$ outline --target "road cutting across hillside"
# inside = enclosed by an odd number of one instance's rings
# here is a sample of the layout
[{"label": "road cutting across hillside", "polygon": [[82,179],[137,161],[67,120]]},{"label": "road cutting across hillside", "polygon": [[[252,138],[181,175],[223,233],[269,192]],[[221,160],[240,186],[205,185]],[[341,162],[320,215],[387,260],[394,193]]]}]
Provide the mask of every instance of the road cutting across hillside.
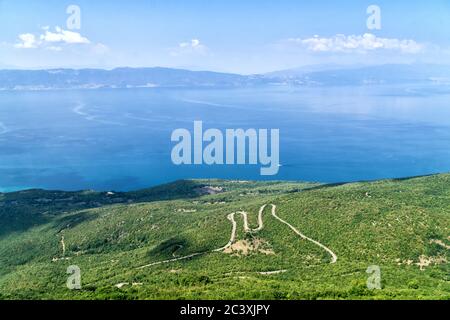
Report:
[{"label": "road cutting across hillside", "polygon": [[[188,255],[176,258],[156,262],[139,267],[138,269],[141,269],[157,265],[165,264],[178,261],[185,260],[198,256],[204,255],[210,253],[218,252],[222,252],[231,247],[236,240],[237,224],[235,219],[235,215],[239,214],[243,217],[244,231],[247,232],[257,232],[263,230],[264,227],[263,216],[264,211],[267,205],[262,205],[258,213],[258,227],[254,229],[250,229],[248,221],[248,213],[244,211],[240,211],[229,214],[227,218],[232,224],[232,229],[230,239],[228,243],[224,246],[210,251],[195,253]],[[296,228],[281,218],[276,214],[276,205],[271,204],[272,208],[271,212],[272,216],[280,222],[288,226],[292,231],[303,239],[309,241],[323,249],[332,257],[330,263],[333,264],[337,262],[337,255],[330,249],[321,243],[307,236],[302,233]],[[287,270],[283,270],[284,273]]]},{"label": "road cutting across hillside", "polygon": [[302,238],[311,242],[320,247],[326,251],[331,255],[332,259],[331,258],[331,263],[336,263],[337,261],[337,255],[330,249],[324,245],[319,242],[308,237],[303,234],[290,224],[276,215],[276,206],[272,204],[272,214],[276,219],[285,224],[290,228],[298,235]]}]

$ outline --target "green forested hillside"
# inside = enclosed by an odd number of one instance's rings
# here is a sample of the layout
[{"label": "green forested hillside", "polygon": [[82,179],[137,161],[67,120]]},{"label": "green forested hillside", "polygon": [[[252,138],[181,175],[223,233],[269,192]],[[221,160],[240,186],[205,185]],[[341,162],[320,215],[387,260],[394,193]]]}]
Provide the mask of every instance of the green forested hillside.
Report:
[{"label": "green forested hillside", "polygon": [[[131,193],[67,192],[32,190],[0,195],[0,299],[299,299],[450,299],[450,229],[450,174],[409,179],[335,185],[325,185],[309,183],[224,181],[215,180],[185,181]],[[82,290],[70,290],[66,287],[67,267],[75,265],[81,269]],[[372,265],[380,266],[382,289],[372,291],[366,288],[367,268]],[[249,230],[245,231],[243,211],[247,213]],[[261,207],[262,226],[257,217]]]}]

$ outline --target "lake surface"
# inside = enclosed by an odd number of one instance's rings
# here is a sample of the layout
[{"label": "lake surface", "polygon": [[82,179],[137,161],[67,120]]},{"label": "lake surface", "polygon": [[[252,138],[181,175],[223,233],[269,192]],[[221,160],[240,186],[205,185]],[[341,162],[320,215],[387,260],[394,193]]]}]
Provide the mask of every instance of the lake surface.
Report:
[{"label": "lake surface", "polygon": [[[84,189],[109,190],[133,190],[185,178],[263,179],[337,182],[405,177],[450,171],[450,87],[433,85],[413,86],[321,87],[311,88],[274,87],[220,90],[158,89],[70,90],[64,91],[0,92],[0,192],[32,188],[75,190]],[[192,129],[194,120],[202,120],[205,128],[257,128],[280,129],[280,170],[277,176],[260,177],[260,166],[174,166],[169,155],[174,144],[170,140],[172,130],[179,128]]]}]

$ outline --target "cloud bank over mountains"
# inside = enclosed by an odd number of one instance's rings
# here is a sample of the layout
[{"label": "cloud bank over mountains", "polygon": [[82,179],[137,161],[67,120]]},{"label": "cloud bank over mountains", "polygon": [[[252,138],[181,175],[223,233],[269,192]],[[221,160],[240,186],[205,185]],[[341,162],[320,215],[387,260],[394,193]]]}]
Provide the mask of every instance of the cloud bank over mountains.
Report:
[{"label": "cloud bank over mountains", "polygon": [[370,33],[366,33],[362,35],[350,35],[338,34],[332,37],[321,37],[317,35],[310,38],[300,39],[302,38],[291,38],[287,40],[287,42],[298,45],[310,51],[315,52],[351,53],[365,53],[377,50],[390,50],[408,54],[413,54],[420,53],[425,47],[425,45],[409,39],[382,38]]}]

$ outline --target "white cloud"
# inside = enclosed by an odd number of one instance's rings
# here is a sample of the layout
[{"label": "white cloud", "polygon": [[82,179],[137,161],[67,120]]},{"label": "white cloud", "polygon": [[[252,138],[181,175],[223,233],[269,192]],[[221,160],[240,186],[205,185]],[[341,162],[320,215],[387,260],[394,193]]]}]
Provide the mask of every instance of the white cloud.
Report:
[{"label": "white cloud", "polygon": [[201,42],[197,39],[193,39],[189,42],[184,42],[179,44],[179,47],[182,48],[189,48],[187,47],[193,48],[197,48],[201,46],[200,43]]},{"label": "white cloud", "polygon": [[328,38],[320,37],[316,35],[314,37],[305,39],[298,38],[288,39],[288,42],[298,44],[313,52],[331,52],[354,53],[364,53],[376,50],[390,50],[413,54],[418,53],[424,49],[424,45],[420,44],[413,40],[390,38],[381,38],[369,33],[362,35],[350,35],[348,36],[341,34]]},{"label": "white cloud", "polygon": [[21,34],[18,36],[20,40],[20,42],[19,42],[14,45],[14,47],[19,48],[27,49],[36,48],[38,45],[38,41],[37,43],[35,35],[29,33],[24,33],[26,34]]},{"label": "white cloud", "polygon": [[56,42],[72,44],[88,44],[91,42],[85,37],[81,36],[81,34],[76,32],[61,29],[60,27],[55,27],[56,32],[52,32],[47,30],[45,30],[45,34],[40,35],[40,39],[44,42],[54,43]]},{"label": "white cloud", "polygon": [[80,44],[89,44],[91,43],[89,39],[85,37],[83,37],[80,33],[63,29],[59,27],[55,27],[55,32],[49,31],[49,27],[46,26],[42,28],[44,33],[37,36],[31,33],[20,34],[18,37],[19,41],[13,46],[16,48],[23,49],[27,49],[42,48],[54,51],[61,51],[62,49],[61,45]]},{"label": "white cloud", "polygon": [[208,49],[205,45],[201,44],[200,40],[196,39],[193,39],[188,42],[183,42],[178,44],[178,47],[171,50],[171,55],[173,56],[177,56],[189,54],[194,54],[205,55],[208,53]]}]

